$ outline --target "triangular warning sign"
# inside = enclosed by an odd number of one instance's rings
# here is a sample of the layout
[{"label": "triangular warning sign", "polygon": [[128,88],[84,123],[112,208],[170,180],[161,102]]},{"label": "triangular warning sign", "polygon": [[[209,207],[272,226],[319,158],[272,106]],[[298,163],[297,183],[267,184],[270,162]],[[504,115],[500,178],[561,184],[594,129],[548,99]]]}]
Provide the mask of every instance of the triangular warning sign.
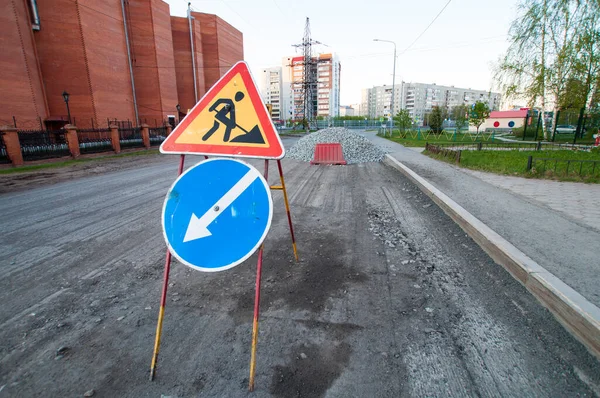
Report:
[{"label": "triangular warning sign", "polygon": [[194,154],[273,159],[280,159],[284,157],[285,151],[278,134],[261,99],[247,64],[241,60],[215,83],[160,146],[160,152],[168,154]]}]

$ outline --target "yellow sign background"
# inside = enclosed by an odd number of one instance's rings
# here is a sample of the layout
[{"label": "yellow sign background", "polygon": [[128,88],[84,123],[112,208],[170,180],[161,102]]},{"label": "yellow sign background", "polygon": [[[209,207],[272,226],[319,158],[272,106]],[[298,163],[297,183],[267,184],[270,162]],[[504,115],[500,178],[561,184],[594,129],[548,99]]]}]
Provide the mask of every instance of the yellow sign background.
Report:
[{"label": "yellow sign background", "polygon": [[[180,144],[199,144],[210,145],[260,147],[270,147],[261,125],[241,75],[238,73],[224,86],[209,105],[205,107],[187,127],[183,133],[176,139],[175,143]],[[210,107],[220,98],[227,98],[233,101],[235,108],[235,123],[249,132],[253,128],[258,125],[265,144],[248,143],[244,142],[230,142],[237,137],[246,134],[242,129],[236,127],[231,130],[229,142],[224,142],[224,137],[226,126],[219,122],[219,127],[205,142],[201,138],[214,126],[216,111],[209,111]],[[244,98],[238,102],[235,101],[235,93],[240,92],[244,93]]]}]

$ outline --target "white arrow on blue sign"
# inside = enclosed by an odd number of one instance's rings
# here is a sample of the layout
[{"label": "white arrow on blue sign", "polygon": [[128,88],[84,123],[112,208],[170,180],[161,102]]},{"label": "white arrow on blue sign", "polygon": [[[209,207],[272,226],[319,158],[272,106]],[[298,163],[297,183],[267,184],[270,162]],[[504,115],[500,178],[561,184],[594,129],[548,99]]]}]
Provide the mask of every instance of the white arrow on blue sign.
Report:
[{"label": "white arrow on blue sign", "polygon": [[268,183],[256,168],[242,161],[233,159],[214,158],[202,162],[185,171],[174,183],[168,193],[163,206],[162,221],[164,237],[171,252],[180,262],[200,271],[211,272],[229,269],[241,263],[253,254],[264,240],[270,227],[272,218],[272,199]]}]

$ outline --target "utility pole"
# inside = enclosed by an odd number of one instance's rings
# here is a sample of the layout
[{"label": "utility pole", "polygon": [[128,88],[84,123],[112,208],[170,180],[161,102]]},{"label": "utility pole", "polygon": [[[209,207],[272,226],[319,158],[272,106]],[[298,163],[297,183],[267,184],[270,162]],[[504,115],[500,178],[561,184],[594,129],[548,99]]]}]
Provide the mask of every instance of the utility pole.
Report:
[{"label": "utility pole", "polygon": [[[307,132],[309,132],[311,124],[314,124],[315,112],[315,106],[317,91],[316,89],[317,81],[316,77],[317,73],[317,61],[313,59],[312,52],[312,45],[321,43],[312,39],[311,36],[309,19],[307,16],[302,43],[293,45],[294,47],[302,49],[303,57],[303,76],[300,82],[293,80],[292,87],[296,83],[300,83],[301,89],[301,99],[303,111],[303,121]],[[292,68],[294,67],[292,61]]]}]

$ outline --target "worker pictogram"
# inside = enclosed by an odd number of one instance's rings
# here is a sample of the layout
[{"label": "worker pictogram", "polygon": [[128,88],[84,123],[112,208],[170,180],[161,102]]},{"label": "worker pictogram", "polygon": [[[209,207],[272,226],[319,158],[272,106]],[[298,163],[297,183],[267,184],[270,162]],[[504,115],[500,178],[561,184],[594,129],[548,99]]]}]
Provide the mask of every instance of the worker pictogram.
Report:
[{"label": "worker pictogram", "polygon": [[261,99],[246,62],[238,62],[212,87],[162,144],[161,153],[220,155],[236,157],[249,157],[271,159],[281,159],[285,152],[279,136]]}]

